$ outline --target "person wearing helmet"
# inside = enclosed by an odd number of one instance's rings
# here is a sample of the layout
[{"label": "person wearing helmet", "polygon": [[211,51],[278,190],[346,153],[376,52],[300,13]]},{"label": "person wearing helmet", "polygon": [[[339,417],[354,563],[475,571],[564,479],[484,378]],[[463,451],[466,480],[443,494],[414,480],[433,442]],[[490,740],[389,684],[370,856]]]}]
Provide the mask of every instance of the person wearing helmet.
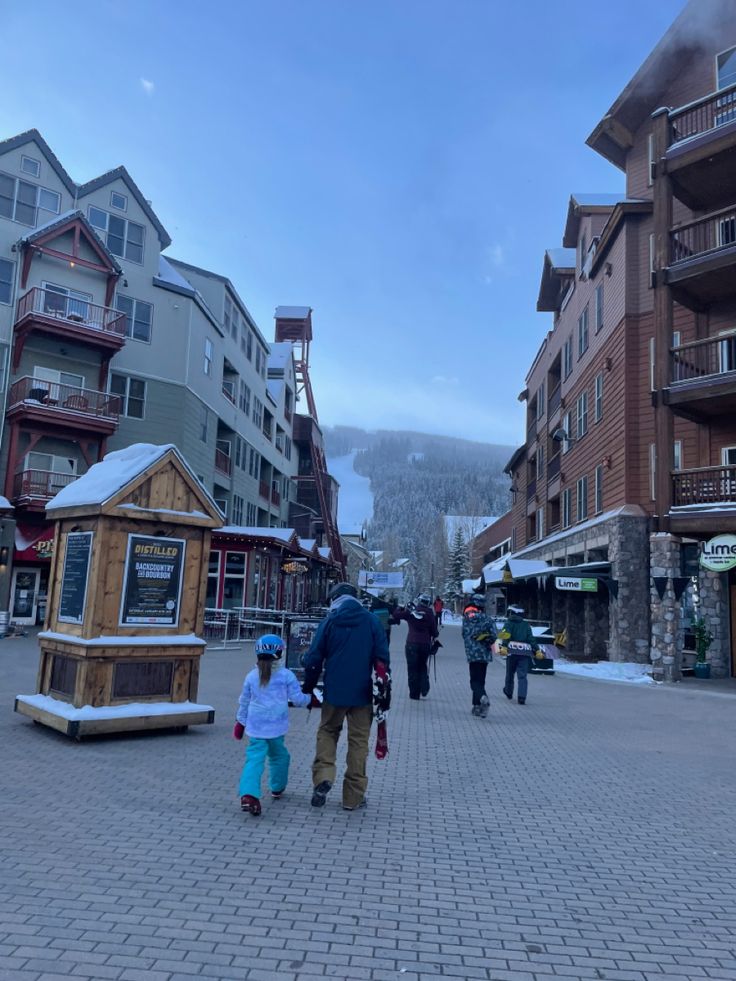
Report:
[{"label": "person wearing helmet", "polygon": [[359,600],[356,588],[348,583],[339,583],[327,594],[331,604],[327,617],[320,623],[311,646],[303,658],[305,674],[302,690],[311,694],[324,669],[324,696],[312,770],[313,785],[312,806],[323,807],[336,778],[336,758],[338,741],[345,721],[348,729],[347,765],[342,788],[342,805],[345,810],[355,810],[364,806],[367,783],[366,767],[373,714],[373,672],[388,675],[389,653],[385,631],[374,614],[365,609]]},{"label": "person wearing helmet", "polygon": [[514,677],[518,677],[518,705],[525,705],[528,687],[527,677],[533,657],[539,657],[541,653],[530,625],[524,618],[524,608],[513,604],[508,607],[508,616],[498,636],[507,654],[505,682],[503,692],[509,700],[513,700],[514,688]]},{"label": "person wearing helmet", "polygon": [[485,596],[481,594],[473,594],[464,604],[462,616],[462,633],[466,657],[468,662],[470,686],[472,694],[472,705],[471,712],[474,717],[487,718],[490,703],[485,688],[485,684],[488,665],[493,657],[493,644],[497,638],[494,621],[485,612]]},{"label": "person wearing helmet", "polygon": [[392,622],[397,623],[404,619],[408,625],[408,632],[405,647],[409,693],[409,699],[416,700],[428,696],[430,688],[428,665],[434,643],[438,636],[437,621],[431,605],[432,600],[430,595],[423,592],[417,598],[415,607],[412,611],[407,608],[397,608],[392,615]]},{"label": "person wearing helmet", "polygon": [[318,701],[312,695],[304,694],[294,673],[279,664],[285,646],[281,636],[267,633],[255,642],[257,665],[246,676],[240,698],[232,737],[240,740],[247,731],[249,740],[239,786],[242,810],[254,816],[261,815],[261,783],[267,757],[269,762],[269,780],[271,795],[275,800],[281,798],[287,785],[290,756],[283,741],[289,725],[288,714],[289,701],[296,706],[309,706]]}]

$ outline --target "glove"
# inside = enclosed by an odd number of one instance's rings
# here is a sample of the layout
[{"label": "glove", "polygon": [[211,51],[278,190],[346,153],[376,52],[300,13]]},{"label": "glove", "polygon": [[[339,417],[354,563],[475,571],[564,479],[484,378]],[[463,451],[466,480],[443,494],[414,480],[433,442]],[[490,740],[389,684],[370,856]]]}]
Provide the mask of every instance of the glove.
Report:
[{"label": "glove", "polygon": [[243,725],[238,721],[236,721],[233,730],[232,734],[234,739],[238,740],[242,740],[245,730]]},{"label": "glove", "polygon": [[313,686],[309,685],[309,687],[306,683],[301,686],[302,693],[307,694],[312,694],[314,689]]},{"label": "glove", "polygon": [[540,660],[545,658],[545,654],[542,650],[537,650],[534,655],[535,659]]}]

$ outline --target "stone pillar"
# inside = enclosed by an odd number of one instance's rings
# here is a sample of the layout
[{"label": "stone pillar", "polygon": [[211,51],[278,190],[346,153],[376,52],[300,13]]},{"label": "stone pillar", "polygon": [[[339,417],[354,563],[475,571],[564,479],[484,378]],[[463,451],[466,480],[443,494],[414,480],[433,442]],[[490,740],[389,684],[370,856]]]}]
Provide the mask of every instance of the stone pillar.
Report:
[{"label": "stone pillar", "polygon": [[698,580],[698,614],[703,616],[714,637],[705,659],[711,664],[711,676],[716,677],[730,677],[730,629],[728,583],[727,575],[707,570],[701,568]]},{"label": "stone pillar", "polygon": [[648,663],[650,652],[649,549],[649,532],[647,518],[622,517],[611,523],[609,538],[609,557],[612,577],[617,583],[617,596],[612,598],[610,604],[610,633],[609,656],[610,661]]},{"label": "stone pillar", "polygon": [[679,602],[674,597],[673,578],[679,576],[681,566],[680,553],[681,541],[668,533],[655,533],[650,538],[650,578],[664,578],[668,581],[661,599],[652,580],[650,588],[651,616],[651,636],[650,655],[653,668],[652,675],[655,681],[673,682],[681,680],[681,650],[679,644]]}]

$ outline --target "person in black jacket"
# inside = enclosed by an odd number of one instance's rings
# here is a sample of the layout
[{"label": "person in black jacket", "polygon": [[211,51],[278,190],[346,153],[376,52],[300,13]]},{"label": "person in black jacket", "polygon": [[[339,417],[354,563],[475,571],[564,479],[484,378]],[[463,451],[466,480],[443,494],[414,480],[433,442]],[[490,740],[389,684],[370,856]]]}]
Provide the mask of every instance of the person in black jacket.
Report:
[{"label": "person in black jacket", "polygon": [[410,700],[417,700],[428,695],[430,687],[428,664],[434,642],[438,636],[437,621],[431,605],[431,596],[423,593],[418,597],[415,609],[398,608],[394,611],[392,619],[395,624],[404,619],[409,627],[405,648],[409,691]]},{"label": "person in black jacket", "polygon": [[329,595],[331,602],[329,613],[319,626],[312,644],[303,659],[305,674],[303,689],[305,693],[312,693],[324,667],[324,697],[312,771],[314,789],[311,804],[316,807],[323,806],[336,778],[336,761],[337,745],[343,725],[347,719],[348,739],[347,766],[343,783],[342,801],[344,810],[354,810],[364,806],[367,785],[366,766],[370,730],[373,714],[373,672],[376,667],[388,669],[389,654],[385,631],[374,614],[365,609],[357,598],[357,590],[350,583],[340,583],[333,587]]}]

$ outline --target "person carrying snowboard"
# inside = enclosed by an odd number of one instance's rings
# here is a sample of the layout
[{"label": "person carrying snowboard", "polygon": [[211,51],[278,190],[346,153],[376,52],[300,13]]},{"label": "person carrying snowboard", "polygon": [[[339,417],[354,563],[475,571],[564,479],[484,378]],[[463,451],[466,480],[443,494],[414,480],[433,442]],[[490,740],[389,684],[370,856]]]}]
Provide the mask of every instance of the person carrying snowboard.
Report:
[{"label": "person carrying snowboard", "polygon": [[542,658],[544,654],[534,637],[531,626],[524,618],[524,609],[518,605],[509,605],[508,610],[508,617],[498,635],[499,640],[506,654],[506,672],[503,692],[509,700],[513,700],[514,688],[514,676],[518,676],[518,704],[525,705],[528,686],[527,678],[533,657]]},{"label": "person carrying snowboard", "polygon": [[481,594],[473,594],[464,606],[462,616],[462,633],[469,670],[470,685],[472,694],[472,716],[487,718],[490,703],[485,688],[487,668],[493,656],[492,646],[496,639],[495,623],[485,612],[485,597]]}]

